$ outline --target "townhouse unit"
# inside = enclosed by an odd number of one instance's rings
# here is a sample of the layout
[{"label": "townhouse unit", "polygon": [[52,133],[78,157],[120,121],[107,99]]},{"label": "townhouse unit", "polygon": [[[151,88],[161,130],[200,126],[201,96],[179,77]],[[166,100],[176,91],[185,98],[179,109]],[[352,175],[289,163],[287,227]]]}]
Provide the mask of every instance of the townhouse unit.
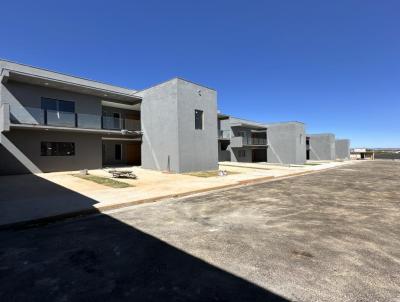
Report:
[{"label": "townhouse unit", "polygon": [[336,139],[335,142],[335,149],[336,159],[341,160],[349,160],[350,158],[350,140],[348,139]]},{"label": "townhouse unit", "polygon": [[305,125],[301,122],[294,121],[290,122],[284,122],[267,124],[267,138],[268,136],[267,162],[285,164],[304,164],[306,161],[306,140]]},{"label": "townhouse unit", "polygon": [[216,169],[218,165],[218,154],[216,141],[217,123],[217,103],[215,90],[178,78],[162,83],[141,91],[128,89],[38,68],[0,60],[0,174],[33,173],[101,168],[105,166],[124,165],[140,165],[145,168],[178,172]]},{"label": "townhouse unit", "polygon": [[219,156],[219,161],[248,162],[262,162],[286,164],[304,164],[306,160],[306,142],[305,127],[303,123],[299,122],[287,122],[264,124],[237,118],[226,115],[218,114],[218,130],[219,136],[218,140]]},{"label": "townhouse unit", "polygon": [[246,162],[267,162],[267,127],[259,123],[237,118],[224,115],[219,115],[218,118],[218,149],[219,147],[218,156],[219,161]]},{"label": "townhouse unit", "polygon": [[306,152],[306,156],[307,160],[335,160],[336,158],[335,135],[331,133],[323,133],[319,134],[308,134],[306,138],[306,146],[307,144]]}]

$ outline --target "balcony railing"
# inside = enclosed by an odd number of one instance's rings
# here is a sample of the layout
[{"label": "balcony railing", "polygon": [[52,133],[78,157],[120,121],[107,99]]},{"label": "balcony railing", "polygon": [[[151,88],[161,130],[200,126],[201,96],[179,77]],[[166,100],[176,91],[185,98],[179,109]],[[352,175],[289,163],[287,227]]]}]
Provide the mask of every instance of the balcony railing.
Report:
[{"label": "balcony railing", "polygon": [[106,116],[89,114],[65,112],[59,111],[47,110],[39,108],[27,107],[22,107],[16,110],[11,110],[10,117],[12,123],[20,124],[41,125],[73,128],[94,129],[120,130],[124,129],[132,131],[139,131],[141,128],[141,124],[139,120],[128,119],[124,118],[117,118],[110,116]]},{"label": "balcony railing", "polygon": [[242,137],[243,146],[244,145],[266,145],[267,143],[267,142],[266,138],[248,137]]}]

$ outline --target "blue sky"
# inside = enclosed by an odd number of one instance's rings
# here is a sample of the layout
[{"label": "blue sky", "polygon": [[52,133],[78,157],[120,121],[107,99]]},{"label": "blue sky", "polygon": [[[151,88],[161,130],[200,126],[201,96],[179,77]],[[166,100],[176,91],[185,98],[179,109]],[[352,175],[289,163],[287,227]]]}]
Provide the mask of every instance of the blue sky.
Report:
[{"label": "blue sky", "polygon": [[0,57],[6,59],[132,88],[141,89],[177,76],[217,89],[219,109],[225,113],[249,119],[269,122],[291,120],[306,122],[308,132],[334,132],[339,137],[352,138],[352,146],[385,147],[400,147],[400,1],[345,0],[325,1],[318,0],[242,1],[189,1],[100,1],[39,1],[6,1],[1,4]]}]

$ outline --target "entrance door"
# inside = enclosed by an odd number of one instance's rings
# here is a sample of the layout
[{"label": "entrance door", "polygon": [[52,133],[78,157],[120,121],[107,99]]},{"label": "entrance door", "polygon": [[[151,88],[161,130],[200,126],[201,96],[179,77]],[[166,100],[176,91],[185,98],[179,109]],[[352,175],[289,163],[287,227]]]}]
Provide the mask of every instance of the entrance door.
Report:
[{"label": "entrance door", "polygon": [[137,143],[133,143],[131,144],[127,144],[127,164],[130,165],[141,165],[141,144]]},{"label": "entrance door", "polygon": [[266,149],[253,149],[252,152],[252,162],[267,162],[267,154]]}]

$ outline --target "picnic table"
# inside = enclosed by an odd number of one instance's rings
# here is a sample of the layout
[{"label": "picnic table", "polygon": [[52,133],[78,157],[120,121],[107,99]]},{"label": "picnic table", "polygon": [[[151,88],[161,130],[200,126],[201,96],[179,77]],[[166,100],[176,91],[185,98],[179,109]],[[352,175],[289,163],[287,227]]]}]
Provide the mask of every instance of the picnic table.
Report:
[{"label": "picnic table", "polygon": [[132,172],[134,171],[126,170],[110,170],[109,173],[111,173],[113,178],[130,178],[135,179],[138,177]]}]

